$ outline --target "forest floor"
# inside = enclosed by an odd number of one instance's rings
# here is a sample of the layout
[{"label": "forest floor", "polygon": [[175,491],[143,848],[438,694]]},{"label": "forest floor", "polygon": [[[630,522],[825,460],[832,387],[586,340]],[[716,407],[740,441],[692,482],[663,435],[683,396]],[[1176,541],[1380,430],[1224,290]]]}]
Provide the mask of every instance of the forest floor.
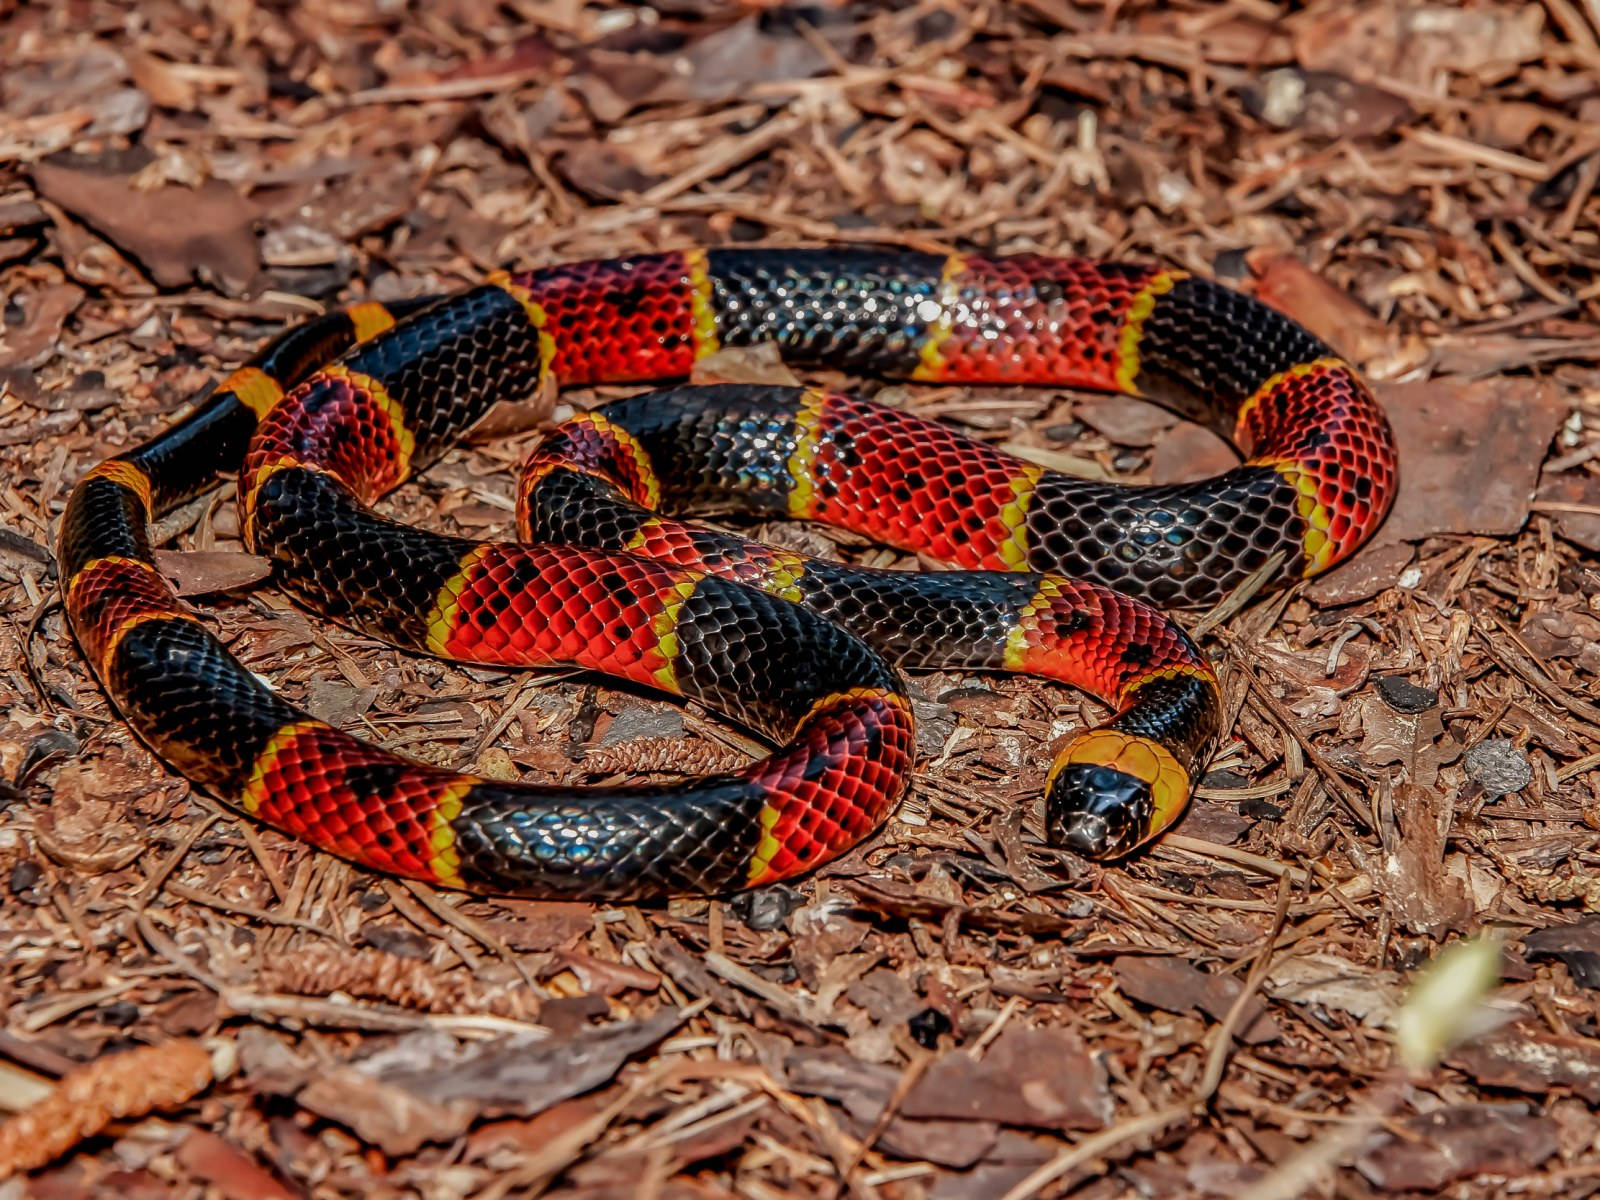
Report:
[{"label": "forest floor", "polygon": [[[0,1184],[0,1200],[26,1196],[855,1198],[1441,1196],[1593,1196],[1600,1182],[1600,766],[1600,329],[1600,7],[1590,0],[1525,3],[1022,3],[585,5],[576,0],[280,5],[244,0],[77,1],[15,8],[0,27],[0,887],[0,1114],[43,1103],[41,1128],[0,1123],[0,1169],[49,1160]],[[1203,642],[1224,673],[1234,722],[1195,804],[1173,834],[1125,863],[1102,868],[1044,846],[1036,803],[1053,747],[1105,710],[1066,688],[980,675],[917,675],[922,762],[906,804],[867,844],[797,884],[723,901],[609,907],[475,898],[373,876],[221,808],[146,751],[108,704],[64,625],[52,552],[65,495],[93,463],[148,436],[286,323],[344,303],[460,288],[492,269],[689,246],[760,243],[1089,254],[1168,263],[1257,294],[1320,334],[1371,378],[1398,431],[1403,484],[1394,514],[1354,562],[1224,620]],[[291,699],[363,736],[452,767],[576,784],[703,767],[744,752],[715,720],[590,678],[467,670],[397,652],[295,608],[241,550],[229,487],[167,526],[170,567],[237,655]],[[905,387],[897,400],[1048,467],[1136,482],[1200,478],[1233,461],[1219,439],[1146,404],[1053,389]],[[402,519],[475,537],[512,535],[512,481],[552,409],[525,402],[383,505]],[[1490,931],[1502,940],[1498,982],[1438,1065],[1408,1072],[1396,1056],[1396,1022],[1420,969],[1449,944]],[[916,566],[902,556],[808,528],[804,545],[860,561]],[[618,390],[563,393],[580,408]]]}]

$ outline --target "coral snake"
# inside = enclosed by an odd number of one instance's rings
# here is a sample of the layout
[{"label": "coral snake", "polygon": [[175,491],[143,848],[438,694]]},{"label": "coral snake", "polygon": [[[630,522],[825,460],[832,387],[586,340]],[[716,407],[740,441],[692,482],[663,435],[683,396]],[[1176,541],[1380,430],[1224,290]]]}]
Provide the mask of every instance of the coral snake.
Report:
[{"label": "coral snake", "polygon": [[[59,540],[66,612],[93,670],[136,733],[189,780],[267,824],[373,869],[467,889],[563,898],[614,899],[723,892],[798,875],[862,842],[901,800],[916,758],[912,713],[901,671],[936,667],[1032,673],[1085,689],[1115,709],[1109,722],[1069,739],[1048,768],[1046,838],[1100,859],[1126,853],[1172,824],[1220,735],[1221,704],[1214,670],[1185,633],[1155,607],[1211,605],[1282,554],[1274,586],[1319,572],[1349,555],[1385,516],[1397,483],[1392,431],[1358,373],[1297,324],[1263,304],[1199,276],[1154,266],[1025,255],[948,257],[900,250],[731,248],[664,253],[498,274],[464,292],[398,304],[360,303],[290,329],[161,435],[88,471],[68,501]],[[310,716],[249,671],[177,596],[153,562],[149,523],[235,469],[246,545],[271,560],[277,580],[311,610],[401,648],[491,666],[573,665],[701,702],[768,740],[770,756],[719,776],[591,788],[539,786],[451,772],[380,748]],[[1096,483],[1045,470],[894,407],[816,389],[731,384],[669,387],[584,410],[545,438],[527,464],[518,501],[520,542],[478,543],[387,521],[368,506],[451,448],[496,400],[555,384],[682,381],[712,351],[772,341],[786,360],[890,379],[1077,387],[1154,398],[1214,428],[1242,450],[1242,464],[1208,481],[1156,487]],[[959,570],[877,571],[785,551],[669,515],[735,513],[824,521]]]}]

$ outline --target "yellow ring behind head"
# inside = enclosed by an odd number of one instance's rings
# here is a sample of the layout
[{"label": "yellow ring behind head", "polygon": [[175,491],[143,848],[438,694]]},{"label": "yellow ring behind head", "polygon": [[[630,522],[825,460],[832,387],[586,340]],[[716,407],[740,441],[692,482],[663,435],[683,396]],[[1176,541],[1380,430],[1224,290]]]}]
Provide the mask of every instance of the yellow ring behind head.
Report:
[{"label": "yellow ring behind head", "polygon": [[1152,808],[1149,824],[1139,841],[1146,841],[1167,829],[1183,811],[1191,795],[1191,781],[1189,773],[1166,747],[1151,739],[1107,729],[1099,729],[1084,733],[1067,745],[1052,764],[1046,783],[1047,795],[1061,771],[1070,765],[1098,765],[1118,770],[1143,781],[1150,789]]}]

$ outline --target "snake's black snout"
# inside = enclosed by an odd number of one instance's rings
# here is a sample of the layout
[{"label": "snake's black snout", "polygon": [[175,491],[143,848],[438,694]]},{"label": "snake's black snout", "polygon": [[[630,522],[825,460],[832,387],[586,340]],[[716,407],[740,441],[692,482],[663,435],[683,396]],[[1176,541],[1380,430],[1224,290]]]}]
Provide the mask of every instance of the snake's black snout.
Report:
[{"label": "snake's black snout", "polygon": [[1067,849],[1093,860],[1115,858],[1132,851],[1147,837],[1154,806],[1150,785],[1146,781],[1112,767],[1091,763],[1069,763],[1055,775],[1045,801],[1045,829],[1047,842],[1055,848]]}]

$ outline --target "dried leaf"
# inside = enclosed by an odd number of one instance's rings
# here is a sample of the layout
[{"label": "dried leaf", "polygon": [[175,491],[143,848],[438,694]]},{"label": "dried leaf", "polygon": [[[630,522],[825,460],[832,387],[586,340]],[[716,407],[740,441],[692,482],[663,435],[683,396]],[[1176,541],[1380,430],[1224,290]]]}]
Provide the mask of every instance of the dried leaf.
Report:
[{"label": "dried leaf", "polygon": [[233,294],[242,293],[254,282],[259,266],[254,228],[255,209],[230,186],[213,180],[193,189],[168,185],[147,191],[134,187],[129,176],[91,160],[64,162],[37,163],[31,171],[38,191],[137,259],[161,287],[183,287],[197,280],[217,283]]},{"label": "dried leaf", "polygon": [[1395,330],[1327,280],[1323,274],[1308,269],[1296,255],[1273,252],[1254,252],[1246,259],[1255,276],[1254,290],[1257,297],[1295,319],[1352,362],[1362,365],[1381,354],[1393,353],[1397,336]]},{"label": "dried leaf", "polygon": [[628,1057],[661,1041],[682,1021],[677,1011],[666,1011],[646,1020],[585,1029],[565,1039],[504,1038],[463,1049],[446,1035],[429,1031],[403,1036],[379,1053],[318,1073],[296,1095],[301,1106],[350,1128],[359,1137],[390,1155],[410,1154],[428,1142],[454,1139],[483,1117],[534,1114],[612,1079]]},{"label": "dried leaf", "polygon": [[1600,916],[1585,916],[1578,921],[1531,932],[1521,940],[1529,957],[1555,957],[1563,961],[1579,986],[1600,989]]},{"label": "dried leaf", "polygon": [[[1113,961],[1113,970],[1119,989],[1134,999],[1167,1012],[1199,1011],[1219,1021],[1225,1018],[1243,985],[1237,976],[1207,974],[1186,960],[1175,958],[1120,956]],[[1247,1005],[1239,1025],[1238,1039],[1252,1045],[1277,1040],[1283,1033],[1259,998],[1253,998]]]},{"label": "dried leaf", "polygon": [[992,1042],[979,1060],[965,1050],[952,1050],[935,1059],[901,1104],[901,1112],[910,1117],[997,1121],[1006,1124],[1057,1130],[1091,1130],[1101,1128],[1111,1120],[1112,1104],[1104,1069],[1087,1053],[1081,1040],[1073,1033],[1012,1023]]},{"label": "dried leaf", "polygon": [[[862,1131],[873,1127],[899,1083],[898,1073],[890,1068],[862,1062],[843,1050],[832,1047],[796,1049],[783,1060],[788,1088],[803,1095],[820,1095],[841,1104]],[[968,1167],[981,1160],[995,1143],[1000,1128],[994,1121],[981,1119],[912,1119],[902,1107],[884,1129],[882,1144],[893,1153],[957,1168]]]},{"label": "dried leaf", "polygon": [[157,549],[154,553],[155,563],[180,596],[209,595],[242,589],[271,576],[271,560],[261,556],[233,551],[170,551]]},{"label": "dried leaf", "polygon": [[691,371],[691,384],[746,383],[785,386],[799,386],[800,380],[783,360],[776,342],[762,342],[755,345],[730,347],[719,350],[697,361]]},{"label": "dried leaf", "polygon": [[208,1130],[192,1129],[175,1152],[176,1163],[191,1175],[215,1188],[224,1200],[293,1200],[294,1194],[248,1155]]},{"label": "dried leaf", "polygon": [[1399,1119],[1397,1132],[1382,1134],[1356,1158],[1357,1169],[1374,1185],[1390,1191],[1433,1190],[1456,1180],[1487,1174],[1514,1178],[1530,1173],[1559,1150],[1556,1123],[1550,1117],[1530,1112],[1525,1105],[1458,1105]]},{"label": "dried leaf", "polygon": [[1453,379],[1380,386],[1379,396],[1395,430],[1400,463],[1404,464],[1394,508],[1375,539],[1389,544],[1448,532],[1482,536],[1512,534],[1523,526],[1537,485],[1540,466],[1570,407],[1564,394],[1544,380],[1502,377],[1469,382]]}]

